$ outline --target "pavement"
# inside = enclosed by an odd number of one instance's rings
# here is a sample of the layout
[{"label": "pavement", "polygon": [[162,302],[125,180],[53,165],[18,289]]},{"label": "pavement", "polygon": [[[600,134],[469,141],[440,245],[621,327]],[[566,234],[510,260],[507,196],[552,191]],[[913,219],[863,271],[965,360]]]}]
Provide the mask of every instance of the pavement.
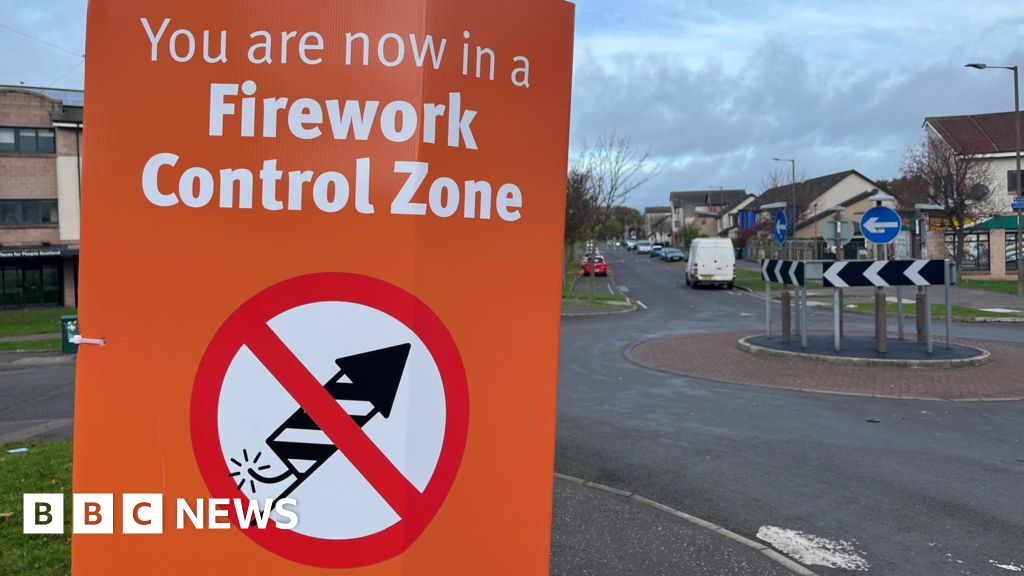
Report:
[{"label": "pavement", "polygon": [[[805,391],[877,397],[946,400],[971,400],[1024,399],[1024,378],[1020,378],[1020,359],[1024,357],[1024,344],[976,340],[959,340],[963,344],[983,348],[991,353],[989,361],[983,365],[957,368],[939,367],[894,367],[841,365],[820,361],[778,357],[768,358],[753,355],[737,348],[737,341],[752,332],[725,332],[719,333],[669,337],[643,342],[630,349],[627,357],[643,366],[680,375],[720,382]],[[942,349],[944,343],[935,343],[936,350]]]},{"label": "pavement", "polygon": [[593,576],[616,575],[658,576],[787,576],[795,573],[756,550],[630,497],[585,485],[563,478],[556,478],[553,517],[551,571],[552,576]]}]

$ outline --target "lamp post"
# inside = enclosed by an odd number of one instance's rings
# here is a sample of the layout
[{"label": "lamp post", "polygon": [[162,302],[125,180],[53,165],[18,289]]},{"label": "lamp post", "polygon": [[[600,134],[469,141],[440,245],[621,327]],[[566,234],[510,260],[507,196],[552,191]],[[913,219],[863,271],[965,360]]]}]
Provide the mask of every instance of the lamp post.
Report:
[{"label": "lamp post", "polygon": [[[796,200],[796,185],[795,181],[796,171],[796,159],[772,158],[773,161],[782,162],[787,162],[791,163],[791,195],[792,217],[791,229],[795,235],[798,215],[797,214],[798,208]],[[792,246],[789,249],[791,255]]]},{"label": "lamp post", "polygon": [[[1015,180],[1017,197],[1022,197],[1021,158],[1021,132],[1018,66],[992,66],[982,63],[971,63],[964,66],[981,70],[992,68],[1009,70],[1013,72],[1015,110],[1015,147],[1016,167]],[[1015,247],[1018,282],[1018,296],[1024,297],[1024,261],[1022,261],[1022,235],[1024,235],[1024,210],[1017,209],[1017,230],[1015,240]]]},{"label": "lamp post", "polygon": [[[721,211],[724,207],[724,186],[715,186],[713,185],[708,188],[716,188],[720,191],[719,198],[718,211],[716,212],[717,216],[717,219],[719,223],[718,227],[724,229],[725,225],[724,221],[722,219],[723,215]],[[718,234],[721,235],[722,230],[718,230]]]}]

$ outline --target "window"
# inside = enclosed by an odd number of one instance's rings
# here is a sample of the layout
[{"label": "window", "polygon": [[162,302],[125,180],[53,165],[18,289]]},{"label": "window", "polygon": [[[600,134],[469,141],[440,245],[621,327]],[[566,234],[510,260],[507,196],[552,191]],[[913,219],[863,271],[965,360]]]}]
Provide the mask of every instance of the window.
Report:
[{"label": "window", "polygon": [[[964,255],[962,269],[966,271],[990,271],[990,243],[988,231],[978,233],[967,233],[964,237]],[[948,233],[944,236],[947,252],[950,258],[956,259],[955,251],[956,247],[955,234]]]},{"label": "window", "polygon": [[57,200],[0,200],[0,226],[27,226],[58,223],[58,215]]},{"label": "window", "polygon": [[0,152],[27,153],[42,153],[51,154],[55,153],[55,134],[53,129],[0,127]]},{"label": "window", "polygon": [[1005,251],[1006,271],[1017,271],[1018,259],[1016,251],[1016,232],[1007,231],[1005,242]]}]

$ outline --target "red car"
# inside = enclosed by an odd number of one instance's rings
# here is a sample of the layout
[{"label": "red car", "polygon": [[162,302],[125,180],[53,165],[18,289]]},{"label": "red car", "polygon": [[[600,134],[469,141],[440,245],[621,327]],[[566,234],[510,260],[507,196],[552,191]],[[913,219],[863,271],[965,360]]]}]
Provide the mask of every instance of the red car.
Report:
[{"label": "red car", "polygon": [[608,267],[604,257],[600,256],[592,258],[590,263],[584,260],[582,268],[585,276],[591,275],[591,265],[593,265],[593,274],[596,276],[607,276],[608,271]]}]

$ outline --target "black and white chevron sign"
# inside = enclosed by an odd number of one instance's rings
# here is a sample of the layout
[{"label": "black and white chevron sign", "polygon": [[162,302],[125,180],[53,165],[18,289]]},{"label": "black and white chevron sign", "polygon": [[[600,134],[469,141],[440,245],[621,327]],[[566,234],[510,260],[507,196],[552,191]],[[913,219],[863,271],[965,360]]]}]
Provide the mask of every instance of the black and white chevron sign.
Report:
[{"label": "black and white chevron sign", "polygon": [[942,260],[894,260],[892,261],[841,261],[825,265],[823,272],[823,286],[838,288],[872,286],[878,287],[893,286],[916,286],[943,285],[945,281],[945,270],[946,262]]},{"label": "black and white chevron sign", "polygon": [[804,263],[797,261],[769,260],[762,260],[762,278],[767,282],[771,282],[803,286],[805,278],[804,271]]}]

